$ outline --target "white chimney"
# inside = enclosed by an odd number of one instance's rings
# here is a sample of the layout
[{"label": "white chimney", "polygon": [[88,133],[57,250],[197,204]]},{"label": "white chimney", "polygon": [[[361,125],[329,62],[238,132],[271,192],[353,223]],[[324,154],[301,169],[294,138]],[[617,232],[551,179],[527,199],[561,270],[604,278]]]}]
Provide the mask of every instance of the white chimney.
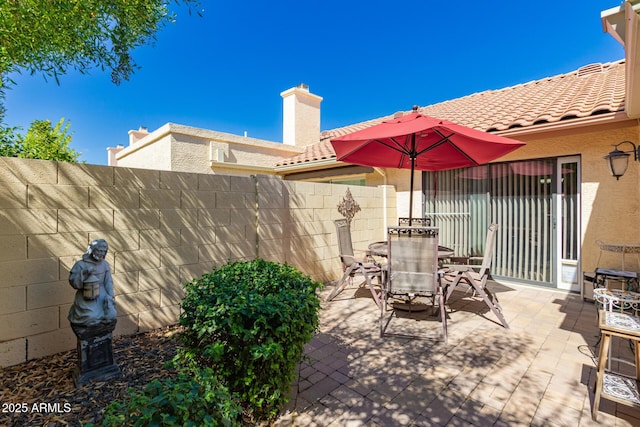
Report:
[{"label": "white chimney", "polygon": [[138,130],[129,130],[128,135],[129,133],[129,145],[133,145],[134,144],[149,134],[148,128],[143,126],[140,126]]},{"label": "white chimney", "polygon": [[285,91],[280,94],[283,99],[283,143],[288,145],[299,146],[305,146],[319,142],[320,132],[320,104],[323,98],[309,92],[308,86],[304,84],[300,85]]},{"label": "white chimney", "polygon": [[117,147],[109,147],[107,148],[108,154],[108,166],[117,166],[117,162],[116,155],[121,151],[124,149],[124,145],[118,144]]}]

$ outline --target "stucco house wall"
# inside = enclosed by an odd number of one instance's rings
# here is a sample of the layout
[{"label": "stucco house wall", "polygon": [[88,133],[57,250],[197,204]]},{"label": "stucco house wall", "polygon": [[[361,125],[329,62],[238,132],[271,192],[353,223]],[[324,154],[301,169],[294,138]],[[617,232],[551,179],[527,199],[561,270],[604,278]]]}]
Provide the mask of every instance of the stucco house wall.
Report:
[{"label": "stucco house wall", "polygon": [[253,138],[176,124],[169,123],[150,133],[134,132],[136,137],[130,138],[129,146],[111,150],[116,150],[110,165],[116,166],[179,171],[198,173],[214,173],[239,176],[248,176],[254,174],[275,174],[271,166],[278,161],[300,153],[302,148]]},{"label": "stucco house wall", "polygon": [[[107,260],[112,267],[118,316],[115,335],[130,334],[175,323],[178,317],[183,283],[229,261],[261,257],[291,264],[320,281],[336,280],[342,275],[333,220],[341,217],[336,208],[346,191],[346,186],[315,183],[287,182],[268,176],[242,177],[88,165],[0,157],[0,277],[0,366],[7,366],[74,348],[77,342],[66,317],[76,292],[68,283],[69,270],[94,238],[105,238],[110,245]],[[381,240],[384,235],[369,230],[381,230],[385,212],[394,216],[395,194],[391,188],[358,187],[350,189],[361,209],[353,223],[354,246],[364,248],[372,239]]]}]

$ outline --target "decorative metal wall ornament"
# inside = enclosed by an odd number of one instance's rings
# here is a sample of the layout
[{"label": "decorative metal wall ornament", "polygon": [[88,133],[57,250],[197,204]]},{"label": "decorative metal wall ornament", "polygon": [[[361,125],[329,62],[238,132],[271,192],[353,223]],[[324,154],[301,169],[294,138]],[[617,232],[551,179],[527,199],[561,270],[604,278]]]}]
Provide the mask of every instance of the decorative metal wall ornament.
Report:
[{"label": "decorative metal wall ornament", "polygon": [[345,194],[345,195],[340,203],[337,205],[338,211],[341,215],[347,219],[349,223],[350,223],[357,212],[362,211],[360,207],[353,197],[348,187]]}]

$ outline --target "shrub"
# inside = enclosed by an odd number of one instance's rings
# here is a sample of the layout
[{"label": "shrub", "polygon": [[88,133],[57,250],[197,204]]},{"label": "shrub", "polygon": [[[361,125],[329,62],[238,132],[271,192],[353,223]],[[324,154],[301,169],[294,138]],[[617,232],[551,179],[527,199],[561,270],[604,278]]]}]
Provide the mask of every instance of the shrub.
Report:
[{"label": "shrub", "polygon": [[237,394],[247,416],[257,421],[274,419],[288,398],[290,386],[295,376],[297,365],[302,356],[304,344],[309,342],[318,326],[318,314],[320,303],[316,291],[321,285],[291,266],[258,259],[253,261],[230,263],[185,284],[186,293],[182,303],[180,322],[185,328],[181,334],[183,346],[175,359],[184,366],[211,368],[230,391]]},{"label": "shrub", "polygon": [[114,401],[106,408],[102,426],[212,426],[236,427],[241,425],[240,418],[242,409],[225,387],[221,385],[210,370],[203,370],[196,373],[179,373],[176,377],[163,380],[154,380],[146,385],[143,390],[129,389],[129,397],[121,401]]}]

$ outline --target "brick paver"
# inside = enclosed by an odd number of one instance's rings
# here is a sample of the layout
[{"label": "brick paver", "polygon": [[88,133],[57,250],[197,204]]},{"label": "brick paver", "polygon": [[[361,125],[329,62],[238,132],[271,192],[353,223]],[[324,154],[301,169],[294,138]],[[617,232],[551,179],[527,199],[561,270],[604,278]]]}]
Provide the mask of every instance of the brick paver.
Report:
[{"label": "brick paver", "polygon": [[[560,291],[521,285],[491,282],[489,286],[498,296],[511,329],[506,330],[480,300],[457,289],[449,302],[448,319],[449,343],[442,343],[440,321],[423,313],[393,318],[387,329],[394,335],[379,337],[379,311],[368,293],[356,288],[349,288],[331,302],[323,303],[320,330],[307,346],[298,381],[292,387],[294,396],[276,425],[280,427],[289,426],[441,426],[450,425],[473,426],[640,426],[640,410],[602,400],[597,424],[591,420],[592,390],[595,379],[595,349],[598,333],[594,303],[582,301],[579,295]],[[614,352],[628,360],[632,356],[627,344],[614,345]],[[332,289],[328,287],[323,292],[324,297]],[[419,339],[401,335],[420,335]]]}]

